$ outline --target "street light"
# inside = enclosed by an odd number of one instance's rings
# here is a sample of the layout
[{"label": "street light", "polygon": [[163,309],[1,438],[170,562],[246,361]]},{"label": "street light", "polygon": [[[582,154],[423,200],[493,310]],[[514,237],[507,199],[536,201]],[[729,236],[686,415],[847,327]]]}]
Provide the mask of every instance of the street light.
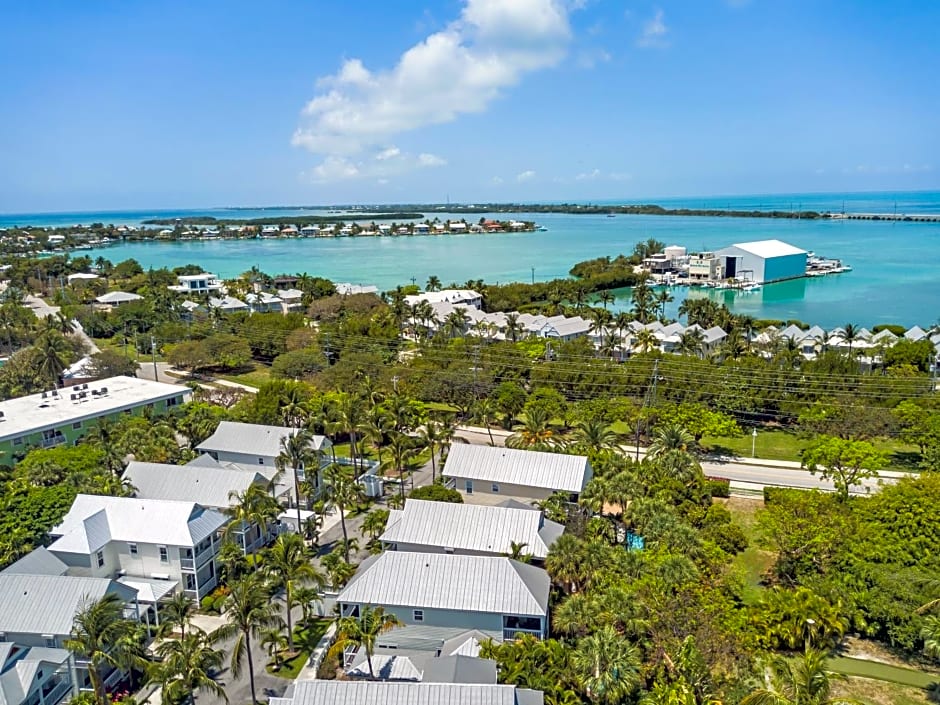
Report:
[{"label": "street light", "polygon": [[756,458],[756,445],[757,431],[756,426],[752,432],[752,458]]}]

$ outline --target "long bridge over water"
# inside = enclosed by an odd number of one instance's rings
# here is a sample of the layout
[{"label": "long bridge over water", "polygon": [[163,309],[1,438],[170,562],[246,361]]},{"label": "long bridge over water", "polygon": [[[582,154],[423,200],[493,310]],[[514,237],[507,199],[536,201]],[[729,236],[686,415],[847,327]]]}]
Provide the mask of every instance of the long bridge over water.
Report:
[{"label": "long bridge over water", "polygon": [[862,220],[874,220],[917,222],[936,222],[940,223],[940,214],[914,214],[892,213],[833,213],[828,216],[833,219]]}]

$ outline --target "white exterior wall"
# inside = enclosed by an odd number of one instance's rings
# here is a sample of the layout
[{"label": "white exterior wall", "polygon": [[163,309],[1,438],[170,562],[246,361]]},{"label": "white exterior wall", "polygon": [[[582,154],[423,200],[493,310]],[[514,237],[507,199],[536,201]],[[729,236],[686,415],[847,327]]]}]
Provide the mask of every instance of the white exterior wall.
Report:
[{"label": "white exterior wall", "polygon": [[[394,615],[406,626],[426,626],[472,630],[477,630],[502,634],[503,630],[503,614],[466,611],[431,609],[424,608],[422,621],[415,621],[414,616],[414,610],[422,608],[382,605],[385,611]],[[395,634],[394,630],[378,638],[378,644],[395,644]],[[543,637],[546,632],[546,617],[540,617],[540,621]],[[341,603],[344,615],[350,603]]]},{"label": "white exterior wall", "polygon": [[[477,494],[506,496],[506,498],[521,498],[525,500],[545,500],[553,494],[555,490],[528,486],[504,483],[495,483],[498,489],[494,489],[494,483],[488,481],[472,480],[451,476],[447,476],[454,480],[456,489],[464,496],[472,496]],[[472,482],[472,492],[467,492],[467,481]]]}]

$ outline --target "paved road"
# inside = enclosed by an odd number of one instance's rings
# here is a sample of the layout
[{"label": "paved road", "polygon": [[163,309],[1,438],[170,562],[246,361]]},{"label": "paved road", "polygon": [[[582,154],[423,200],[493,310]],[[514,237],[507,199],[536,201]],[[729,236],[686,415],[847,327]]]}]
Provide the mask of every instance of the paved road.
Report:
[{"label": "paved road", "polygon": [[[61,308],[56,306],[51,306],[39,297],[30,294],[24,297],[24,305],[31,310],[39,319],[43,319],[48,316],[57,314]],[[72,324],[73,332],[84,341],[89,350],[90,355],[101,351],[94,342],[85,332],[77,321],[73,319]]]}]

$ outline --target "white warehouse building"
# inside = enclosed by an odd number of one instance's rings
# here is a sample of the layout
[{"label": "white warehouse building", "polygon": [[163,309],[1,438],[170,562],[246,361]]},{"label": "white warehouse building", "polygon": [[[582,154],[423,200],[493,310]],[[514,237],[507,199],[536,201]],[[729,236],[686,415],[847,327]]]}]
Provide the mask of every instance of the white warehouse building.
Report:
[{"label": "white warehouse building", "polygon": [[757,282],[761,284],[797,278],[805,276],[807,263],[807,252],[780,240],[768,240],[735,244],[716,252],[715,256],[723,263],[723,278]]}]

